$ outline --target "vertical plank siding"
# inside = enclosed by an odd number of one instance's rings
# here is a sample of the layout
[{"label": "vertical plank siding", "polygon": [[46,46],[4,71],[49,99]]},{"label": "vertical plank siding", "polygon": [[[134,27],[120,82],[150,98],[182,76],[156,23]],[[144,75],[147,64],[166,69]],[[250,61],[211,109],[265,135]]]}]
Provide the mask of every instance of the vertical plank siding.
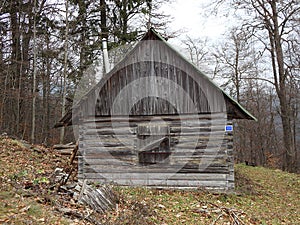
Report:
[{"label": "vertical plank siding", "polygon": [[[76,110],[73,110],[74,116],[77,114],[102,116],[106,115],[126,115],[131,112],[134,115],[162,114],[185,113],[203,113],[226,112],[226,106],[228,102],[222,91],[215,86],[211,81],[194,67],[188,63],[162,41],[141,41],[130,54],[129,54],[108,74],[99,83],[87,96],[87,100],[77,106]],[[140,110],[131,109],[139,101]]]},{"label": "vertical plank siding", "polygon": [[[90,111],[92,116],[96,112],[96,116],[107,115],[127,115],[129,111],[133,115],[166,114],[199,112],[199,113],[222,112],[226,112],[226,103],[222,94],[219,90],[211,87],[202,87],[207,85],[211,86],[209,82],[200,79],[196,80],[185,72],[171,65],[167,65],[159,62],[149,61],[150,62],[137,63],[128,65],[122,68],[112,75],[97,93],[97,101],[88,106],[96,106],[95,111]],[[152,71],[153,67],[164,68],[163,70],[157,71],[158,69]],[[139,110],[130,108],[138,103]],[[118,107],[113,111],[112,106]],[[83,109],[86,109],[87,104]]]}]

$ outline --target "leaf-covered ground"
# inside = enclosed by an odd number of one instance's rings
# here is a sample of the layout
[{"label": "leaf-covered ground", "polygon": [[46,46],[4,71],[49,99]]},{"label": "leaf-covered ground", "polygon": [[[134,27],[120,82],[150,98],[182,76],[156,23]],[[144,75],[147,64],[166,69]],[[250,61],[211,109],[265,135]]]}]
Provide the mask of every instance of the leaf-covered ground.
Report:
[{"label": "leaf-covered ground", "polygon": [[31,146],[16,140],[1,137],[0,140],[0,224],[69,224],[70,221],[64,218],[53,210],[55,205],[55,198],[52,197],[52,192],[49,188],[53,172],[56,167],[60,167],[65,164],[64,160],[51,150],[38,146]]},{"label": "leaf-covered ground", "polygon": [[258,167],[251,167],[243,165],[236,165],[236,174],[237,184],[236,193],[230,194],[214,194],[196,190],[195,191],[155,190],[140,188],[118,188],[118,192],[121,193],[123,203],[118,213],[112,213],[111,224],[197,224],[233,224],[234,220],[240,222],[237,224],[300,224],[300,179],[299,175],[286,173],[279,170],[274,170]]},{"label": "leaf-covered ground", "polygon": [[58,206],[75,210],[83,215],[87,214],[95,218],[99,224],[108,224],[115,225],[119,224],[138,225],[158,224],[163,225],[168,224],[233,224],[233,220],[243,224],[300,224],[300,175],[286,173],[279,170],[274,170],[258,167],[250,167],[243,165],[236,165],[236,193],[230,194],[212,194],[199,189],[193,191],[163,190],[140,188],[134,188],[114,187],[115,192],[119,195],[120,201],[116,211],[100,215],[73,201],[70,196],[66,196],[62,193],[56,193],[53,180],[54,169],[58,167],[63,168],[67,167],[67,159],[59,155],[52,150],[38,146],[31,146],[12,139],[1,137],[0,142],[0,224],[88,224],[87,220],[75,218],[71,215],[68,216],[56,210]]}]

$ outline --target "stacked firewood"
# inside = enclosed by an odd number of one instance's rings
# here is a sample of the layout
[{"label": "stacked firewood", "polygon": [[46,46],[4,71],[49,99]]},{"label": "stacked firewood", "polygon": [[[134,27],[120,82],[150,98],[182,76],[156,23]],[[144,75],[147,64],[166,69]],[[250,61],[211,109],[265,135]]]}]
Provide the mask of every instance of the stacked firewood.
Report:
[{"label": "stacked firewood", "polygon": [[[73,201],[77,202],[81,204],[89,206],[92,210],[96,212],[101,214],[108,210],[115,210],[118,200],[118,198],[109,186],[104,186],[100,185],[96,186],[92,184],[87,184],[86,180],[80,181],[73,177],[74,175],[76,176],[77,165],[78,141],[76,144],[72,143],[62,145],[62,144],[53,145],[53,149],[62,155],[69,156],[69,161],[68,165],[64,168],[56,168],[55,172],[56,192],[62,195],[72,196]],[[91,216],[87,216],[76,210],[65,207],[57,207],[57,210],[69,216],[86,220],[92,224],[101,224],[94,220]]]},{"label": "stacked firewood", "polygon": [[78,146],[78,142],[75,144],[71,142],[72,143],[64,144],[58,144],[53,146],[53,149],[60,153],[61,155],[65,155],[70,156],[70,165],[74,164],[73,163],[77,165],[77,158]]}]

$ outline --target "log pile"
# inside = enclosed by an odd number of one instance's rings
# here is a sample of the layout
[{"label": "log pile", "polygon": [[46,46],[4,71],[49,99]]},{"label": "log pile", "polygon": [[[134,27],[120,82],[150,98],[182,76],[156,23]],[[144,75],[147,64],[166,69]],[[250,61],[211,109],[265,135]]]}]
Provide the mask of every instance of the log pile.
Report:
[{"label": "log pile", "polygon": [[[63,144],[54,145],[53,149],[60,153],[62,155],[66,155],[70,157],[68,168],[64,168],[70,172],[64,174],[63,179],[61,179],[57,182],[56,191],[65,192],[72,196],[75,201],[88,206],[94,211],[102,214],[109,210],[113,210],[116,209],[118,198],[109,186],[99,186],[97,187],[87,184],[85,179],[84,182],[79,181],[68,185],[67,184],[71,175],[77,168],[77,164],[78,142],[75,144],[71,143],[62,145]],[[71,210],[67,210],[66,213],[75,216],[78,215]],[[64,211],[66,210],[61,208],[57,211]],[[73,181],[75,179],[70,179]]]},{"label": "log pile", "polygon": [[62,155],[71,155],[73,150],[76,146],[76,144],[75,144],[71,142],[72,143],[64,144],[57,144],[53,146],[53,149],[60,153]]},{"label": "log pile", "polygon": [[112,190],[109,186],[104,185],[97,187],[91,186],[93,185],[87,185],[86,180],[83,182],[78,182],[76,187],[75,188],[74,199],[78,201],[78,202],[88,206],[94,210],[99,213],[103,213],[109,210],[114,210],[116,207],[118,199],[114,192]]},{"label": "log pile", "polygon": [[[102,225],[102,223],[98,221],[102,214],[106,213],[108,211],[113,211],[117,210],[118,202],[119,202],[118,197],[112,189],[112,187],[108,186],[88,184],[84,181],[85,182],[73,182],[60,186],[58,193],[61,197],[58,205],[57,203],[55,209],[63,214],[68,217],[75,219],[83,220],[87,222],[87,224]],[[81,207],[76,207],[76,204],[85,205],[84,209]]]},{"label": "log pile", "polygon": [[72,143],[64,144],[58,144],[53,146],[53,149],[60,153],[61,155],[65,155],[70,157],[70,159],[69,164],[72,165],[74,163],[77,167],[78,156],[77,158],[78,148],[78,141],[76,144]]}]

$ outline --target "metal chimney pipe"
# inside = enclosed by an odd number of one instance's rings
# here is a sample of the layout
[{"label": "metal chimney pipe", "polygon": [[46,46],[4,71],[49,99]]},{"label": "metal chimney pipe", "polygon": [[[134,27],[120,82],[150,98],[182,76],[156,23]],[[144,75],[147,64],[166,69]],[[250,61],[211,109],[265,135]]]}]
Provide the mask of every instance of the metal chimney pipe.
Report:
[{"label": "metal chimney pipe", "polygon": [[102,41],[103,54],[104,68],[104,72],[107,73],[109,72],[110,68],[108,53],[107,46],[107,42],[106,38],[103,38]]}]

